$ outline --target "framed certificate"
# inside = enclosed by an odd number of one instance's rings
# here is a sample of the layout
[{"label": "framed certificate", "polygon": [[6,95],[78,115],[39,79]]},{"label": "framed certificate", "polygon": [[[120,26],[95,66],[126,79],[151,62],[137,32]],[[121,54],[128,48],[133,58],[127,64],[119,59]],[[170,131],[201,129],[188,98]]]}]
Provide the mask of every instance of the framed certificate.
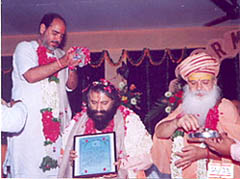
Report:
[{"label": "framed certificate", "polygon": [[81,178],[81,177],[85,178],[92,177],[97,177],[109,174],[116,174],[117,172],[117,168],[115,164],[114,166],[114,162],[116,162],[116,154],[115,137],[115,133],[113,132],[111,133],[94,134],[88,135],[78,135],[74,136],[74,142],[73,146],[75,151],[77,152],[76,154],[78,157],[74,160],[73,167],[73,177]]}]

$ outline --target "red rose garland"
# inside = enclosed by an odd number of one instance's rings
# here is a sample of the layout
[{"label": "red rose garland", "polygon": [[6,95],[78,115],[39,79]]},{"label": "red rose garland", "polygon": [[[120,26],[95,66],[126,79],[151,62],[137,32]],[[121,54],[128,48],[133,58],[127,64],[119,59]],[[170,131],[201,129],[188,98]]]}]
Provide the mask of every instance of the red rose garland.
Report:
[{"label": "red rose garland", "polygon": [[[43,129],[44,135],[47,142],[47,138],[48,139],[53,143],[55,142],[60,134],[60,122],[55,118],[53,118],[52,111],[52,109],[50,108],[46,108],[41,110],[42,115]],[[47,55],[47,51],[46,47],[42,46],[39,46],[37,50],[39,66],[51,63],[57,60],[55,57],[48,57]],[[52,75],[56,77],[57,78],[58,73],[56,73]]]},{"label": "red rose garland", "polygon": [[[93,120],[89,118],[86,123],[86,126],[84,134],[95,134],[96,132],[96,128],[95,128]],[[102,134],[103,133],[113,132],[114,126],[114,120],[111,120],[106,128],[102,130]]]},{"label": "red rose garland", "polygon": [[39,59],[38,58],[39,65],[43,65],[54,62],[55,60],[56,62],[56,58],[54,57],[48,57],[47,55],[47,51],[46,47],[42,46],[39,46],[37,50],[37,52]]},{"label": "red rose garland", "polygon": [[210,109],[207,115],[206,121],[205,128],[208,128],[213,130],[217,130],[217,125],[219,120],[219,116],[218,105],[214,106],[214,108]]},{"label": "red rose garland", "polygon": [[42,116],[43,130],[46,141],[47,143],[48,139],[53,143],[57,140],[60,134],[60,121],[58,121],[56,117],[55,119],[52,114],[52,110],[51,108],[48,108],[41,110]]},{"label": "red rose garland", "polygon": [[[40,66],[43,65],[51,63],[57,60],[56,57],[48,57],[47,55],[47,51],[46,47],[42,46],[39,46],[37,50],[38,58],[38,62]],[[57,72],[55,73],[50,77],[49,78],[50,82],[51,81],[59,82],[57,81],[59,80],[57,76],[58,76],[58,73]]]},{"label": "red rose garland", "polygon": [[[60,120],[56,118],[54,118],[52,112],[52,108],[43,108],[45,109],[41,109],[40,111],[42,115],[43,133],[45,138],[44,145],[44,146],[49,145],[50,145],[56,142],[56,141],[60,135]],[[40,46],[39,46],[37,50],[38,60],[39,65],[45,65],[53,62],[57,60],[55,57],[48,57],[47,55],[47,51],[46,47]],[[53,169],[57,167],[57,160],[52,158],[48,155],[44,157],[41,163],[40,167],[43,171],[44,172],[48,170]],[[58,73],[54,73],[53,75],[48,78],[49,82],[52,81],[56,82],[57,84],[59,81],[58,77]],[[57,147],[53,146],[53,152],[56,152],[56,148]]]},{"label": "red rose garland", "polygon": [[[89,118],[86,123],[86,126],[84,134],[95,134],[96,132],[96,128],[95,128],[93,120]],[[113,132],[114,126],[114,120],[111,120],[107,127],[103,130],[102,129],[102,133]],[[77,122],[83,114],[87,112],[87,108],[85,107],[83,107],[81,112],[77,113],[73,118],[73,120],[75,120]]]},{"label": "red rose garland", "polygon": [[[86,123],[86,126],[84,134],[94,134],[96,133],[96,129],[95,129],[93,120],[89,118]],[[131,113],[129,109],[123,106],[119,106],[118,110],[120,110],[123,116],[124,120],[124,128],[126,131],[126,120],[127,116]],[[113,119],[103,131],[102,129],[102,133],[113,132],[114,126],[114,121]],[[83,108],[81,112],[77,113],[73,118],[74,121],[75,119],[76,123],[85,112],[86,114],[87,109],[85,108]]]},{"label": "red rose garland", "polygon": [[51,108],[41,109],[42,116],[43,130],[43,132],[46,140],[45,143],[46,146],[49,142],[51,143],[55,143],[55,142],[58,138],[60,134],[60,121],[53,117],[52,113],[52,109]]}]

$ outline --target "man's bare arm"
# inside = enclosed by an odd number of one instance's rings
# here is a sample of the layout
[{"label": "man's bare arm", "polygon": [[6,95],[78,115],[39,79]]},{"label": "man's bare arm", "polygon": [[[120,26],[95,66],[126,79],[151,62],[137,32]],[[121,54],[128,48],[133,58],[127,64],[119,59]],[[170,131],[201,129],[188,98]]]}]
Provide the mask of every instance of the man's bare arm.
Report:
[{"label": "man's bare arm", "polygon": [[[52,75],[60,70],[69,66],[75,67],[76,66],[79,64],[80,60],[74,60],[73,58],[75,54],[75,52],[70,49],[69,49],[66,55],[65,55],[57,61],[44,65],[43,65],[29,69],[23,76],[29,83],[33,83],[44,79]],[[70,82],[67,82],[68,87],[71,89],[75,89],[77,85],[77,73],[75,72],[70,72],[69,75]],[[70,83],[74,81],[76,81],[72,84]]]},{"label": "man's bare arm", "polygon": [[159,138],[167,139],[171,137],[173,133],[177,130],[178,126],[177,128],[177,120],[175,119],[171,119],[173,120],[170,120],[163,122],[156,127],[155,132],[156,137]]},{"label": "man's bare arm", "polygon": [[186,132],[190,131],[194,130],[193,131],[197,130],[200,126],[199,126],[197,118],[193,115],[189,114],[185,114],[183,115],[179,115],[174,118],[175,119],[165,121],[161,123],[156,127],[155,132],[155,133],[158,138],[162,138],[167,139],[171,137],[174,132],[178,129],[182,129]]},{"label": "man's bare arm", "polygon": [[190,145],[186,145],[188,146],[183,147],[182,152],[176,152],[176,156],[177,155],[182,158],[178,160],[175,163],[175,164],[178,168],[182,168],[184,169],[188,167],[194,162],[201,159],[210,159],[221,160],[221,158],[217,155],[213,153],[206,148],[201,148],[198,146]]},{"label": "man's bare arm", "polygon": [[58,64],[57,62],[53,62],[53,63],[48,64],[35,67],[30,69],[26,72],[23,75],[26,80],[30,83],[34,83],[44,79],[52,75],[56,72],[62,69]]},{"label": "man's bare arm", "polygon": [[69,74],[67,82],[67,87],[72,90],[76,89],[76,88],[78,84],[78,78],[77,71],[73,70],[69,70]]}]

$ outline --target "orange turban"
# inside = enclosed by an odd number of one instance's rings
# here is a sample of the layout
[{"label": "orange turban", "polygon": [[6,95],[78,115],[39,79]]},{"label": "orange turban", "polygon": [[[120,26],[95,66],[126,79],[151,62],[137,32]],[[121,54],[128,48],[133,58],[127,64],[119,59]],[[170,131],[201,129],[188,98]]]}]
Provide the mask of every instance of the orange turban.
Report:
[{"label": "orange turban", "polygon": [[200,53],[191,55],[185,59],[176,67],[175,72],[176,77],[182,76],[181,77],[186,81],[190,74],[198,72],[211,74],[215,76],[217,76],[219,72],[220,64],[218,60],[213,57],[203,52]]}]

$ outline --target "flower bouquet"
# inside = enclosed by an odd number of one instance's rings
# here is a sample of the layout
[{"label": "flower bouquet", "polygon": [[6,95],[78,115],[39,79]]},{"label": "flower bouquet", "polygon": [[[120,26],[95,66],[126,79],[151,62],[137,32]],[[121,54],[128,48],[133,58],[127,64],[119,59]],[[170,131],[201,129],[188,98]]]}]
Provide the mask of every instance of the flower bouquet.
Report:
[{"label": "flower bouquet", "polygon": [[162,97],[158,98],[154,104],[153,105],[150,111],[145,115],[144,122],[150,126],[148,130],[152,135],[154,131],[153,130],[155,129],[151,129],[151,126],[155,126],[156,123],[160,120],[164,118],[170,113],[174,110],[175,110],[178,105],[182,102],[182,98],[183,92],[182,90],[178,90],[178,91],[174,93],[169,91],[166,92]]},{"label": "flower bouquet", "polygon": [[140,102],[141,93],[137,91],[136,86],[133,84],[131,84],[128,88],[128,85],[123,82],[120,82],[119,85],[121,101],[121,104],[127,107],[132,109],[135,108],[139,110],[140,110],[140,107],[138,105]]}]

